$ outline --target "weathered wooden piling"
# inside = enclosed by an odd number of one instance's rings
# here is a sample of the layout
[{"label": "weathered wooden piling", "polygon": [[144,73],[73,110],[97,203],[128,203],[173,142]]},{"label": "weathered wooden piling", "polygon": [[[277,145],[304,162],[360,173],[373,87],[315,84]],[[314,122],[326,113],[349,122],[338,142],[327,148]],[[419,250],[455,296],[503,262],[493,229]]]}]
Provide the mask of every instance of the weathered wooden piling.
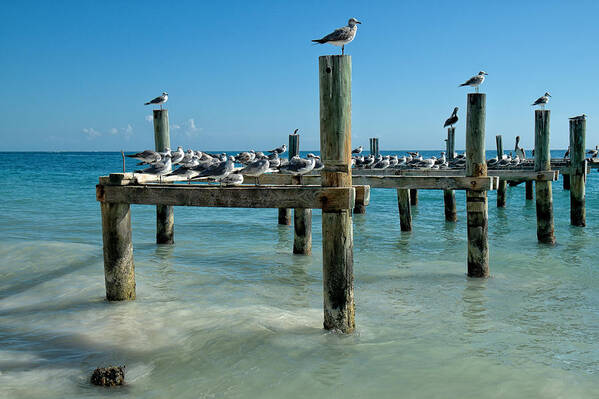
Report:
[{"label": "weathered wooden piling", "polygon": [[[319,56],[320,127],[321,155],[325,167],[321,174],[321,186],[326,187],[352,187],[351,166],[351,56],[345,55]],[[324,297],[324,328],[349,333],[355,329],[355,312],[353,282],[353,233],[351,209],[336,211],[323,210],[322,216],[323,285]]]},{"label": "weathered wooden piling", "polygon": [[[553,207],[552,190],[552,185],[551,181],[537,181],[535,185],[536,197],[537,231],[538,242],[550,244],[555,244]],[[547,171],[551,169],[550,142],[550,110],[535,110],[535,148],[534,165],[535,171]]]},{"label": "weathered wooden piling", "polygon": [[[172,206],[164,205],[157,205],[156,210],[156,244],[174,244],[174,209]],[[154,134],[156,151],[164,152],[168,147],[170,149],[170,140],[169,125],[168,110],[163,109],[153,111]]]},{"label": "weathered wooden piling", "polygon": [[[444,190],[444,206],[445,220],[448,222],[457,222],[457,215],[455,195],[455,190]],[[455,127],[448,127],[448,134],[446,142],[446,156],[448,160],[452,160],[454,158],[455,148]]]},{"label": "weathered wooden piling", "polygon": [[410,189],[397,189],[398,208],[400,219],[400,227],[401,231],[411,231],[412,229],[411,204],[410,206]]},{"label": "weathered wooden piling", "polygon": [[586,149],[586,118],[578,118],[576,119],[571,119],[569,123],[570,139],[570,198],[570,213],[571,225],[578,226],[586,226],[585,193],[586,169],[585,153]]},{"label": "weathered wooden piling", "polygon": [[[290,134],[289,136],[288,155],[288,159],[291,160],[294,156],[299,155],[299,135],[295,134]],[[285,208],[278,208],[278,224],[283,225],[291,225],[291,221],[292,217],[291,213],[291,209]]]},{"label": "weathered wooden piling", "polygon": [[136,295],[135,286],[135,273],[133,257],[132,235],[130,209],[130,205],[126,203],[113,203],[101,202],[102,228],[106,297],[109,301],[130,300],[134,300]]},{"label": "weathered wooden piling", "polygon": [[[499,179],[499,185],[497,189],[497,207],[506,207],[506,199],[507,181],[503,179]],[[502,135],[496,135],[497,156],[499,160],[502,158],[503,154]]]},{"label": "weathered wooden piling", "polygon": [[370,154],[375,155],[379,155],[379,145],[378,138],[371,138],[369,139],[370,145]]},{"label": "weathered wooden piling", "polygon": [[566,190],[570,190],[570,175],[568,174],[562,174],[563,182],[563,189]]},{"label": "weathered wooden piling", "polygon": [[312,209],[298,208],[294,208],[294,239],[293,254],[311,255],[312,251]]},{"label": "weathered wooden piling", "polygon": [[[468,257],[468,277],[489,277],[488,226],[488,215],[487,192],[481,191],[467,190],[466,196],[467,202]],[[466,176],[474,177],[487,176],[487,171],[485,152],[485,111],[486,95],[482,93],[469,93],[467,99],[466,142]]]},{"label": "weathered wooden piling", "polygon": [[418,190],[416,189],[411,189],[409,190],[410,200],[410,204],[413,206],[417,206],[418,204]]},{"label": "weathered wooden piling", "polygon": [[533,200],[534,198],[534,181],[530,180],[529,180],[525,182],[525,196],[526,200]]}]

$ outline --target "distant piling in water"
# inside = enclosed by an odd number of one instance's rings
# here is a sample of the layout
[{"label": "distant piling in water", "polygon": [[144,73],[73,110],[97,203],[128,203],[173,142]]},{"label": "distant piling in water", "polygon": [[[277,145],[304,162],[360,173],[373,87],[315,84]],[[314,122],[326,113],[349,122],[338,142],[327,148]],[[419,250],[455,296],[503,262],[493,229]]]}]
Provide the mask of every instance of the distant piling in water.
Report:
[{"label": "distant piling in water", "polygon": [[[338,56],[319,56],[320,129],[321,155],[325,167],[321,173],[321,186],[326,187],[352,187],[351,155],[351,55]],[[322,209],[322,233],[324,308],[324,328],[349,333],[355,329],[355,311],[353,281],[353,231],[351,210],[342,210],[330,211]]]},{"label": "distant piling in water", "polygon": [[369,139],[370,149],[370,154],[373,155],[379,155],[379,139],[377,138],[371,138]]},{"label": "distant piling in water", "polygon": [[[299,134],[289,134],[288,157],[289,162],[294,156],[299,155]],[[278,208],[278,225],[291,225],[292,216],[291,213],[291,209],[287,208]]]},{"label": "distant piling in water", "polygon": [[[174,244],[174,207],[167,205],[156,205],[156,244]],[[163,152],[168,148],[170,148],[170,137],[168,111],[167,109],[162,109],[158,110],[153,110],[154,135],[155,141],[155,149],[159,152]]]},{"label": "distant piling in water", "polygon": [[[537,229],[538,241],[542,243],[555,244],[552,187],[551,181],[540,180],[535,183],[536,199]],[[534,167],[537,172],[551,170],[550,141],[550,110],[535,110],[535,144]]]},{"label": "distant piling in water", "polygon": [[[499,184],[497,190],[497,199],[496,206],[499,208],[505,208],[506,206],[507,180],[503,179],[499,179]],[[502,135],[496,135],[496,145],[498,161],[502,159],[504,152],[503,153]]]},{"label": "distant piling in water", "polygon": [[[489,277],[488,220],[487,191],[466,190],[467,210],[468,250],[468,277]],[[480,177],[487,176],[487,169],[484,145],[485,141],[486,97],[485,93],[469,93],[467,99],[466,144],[466,176],[473,177]]]},{"label": "distant piling in water", "polygon": [[569,120],[570,144],[570,196],[570,215],[571,225],[585,227],[586,223],[585,194],[586,171],[587,167],[585,158],[586,144],[586,118],[578,118]]}]

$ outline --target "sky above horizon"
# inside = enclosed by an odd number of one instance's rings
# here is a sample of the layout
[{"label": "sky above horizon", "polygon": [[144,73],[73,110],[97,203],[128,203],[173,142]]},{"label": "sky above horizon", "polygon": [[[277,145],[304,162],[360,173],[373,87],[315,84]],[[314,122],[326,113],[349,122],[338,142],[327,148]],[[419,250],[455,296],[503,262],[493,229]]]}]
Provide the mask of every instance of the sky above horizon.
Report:
[{"label": "sky above horizon", "polygon": [[3,2],[0,42],[3,95],[0,99],[2,151],[84,151],[141,150],[154,147],[150,107],[142,104],[167,90],[172,145],[205,150],[266,150],[287,142],[294,128],[300,128],[302,151],[319,149],[318,55],[339,54],[341,49],[328,45],[312,45],[310,40],[321,37],[355,17],[361,21],[355,41],[346,46],[346,54],[352,54],[352,145],[368,147],[368,137],[379,137],[380,150],[443,149],[447,131],[441,126],[456,105],[460,108],[456,134],[456,148],[464,148],[467,88],[457,86],[480,70],[490,73],[480,90],[487,93],[486,147],[495,149],[495,135],[503,134],[504,149],[512,149],[515,136],[520,134],[524,148],[534,147],[534,112],[530,104],[547,90],[551,93],[551,148],[568,147],[568,117],[585,113],[590,116],[587,122],[587,148],[599,143],[594,117],[598,104],[595,94],[599,81],[595,72],[599,63],[599,2],[587,1],[500,2],[460,1],[347,1],[343,10],[332,1],[275,2],[109,1],[97,2]]}]

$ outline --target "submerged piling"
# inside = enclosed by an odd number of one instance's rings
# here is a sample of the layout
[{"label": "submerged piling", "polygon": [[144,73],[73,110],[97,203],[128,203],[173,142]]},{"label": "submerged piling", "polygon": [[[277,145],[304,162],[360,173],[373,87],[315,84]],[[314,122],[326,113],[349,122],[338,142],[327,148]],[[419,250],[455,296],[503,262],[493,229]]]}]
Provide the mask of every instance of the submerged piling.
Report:
[{"label": "submerged piling", "polygon": [[[496,206],[502,208],[506,207],[506,199],[507,181],[503,179],[499,179],[499,184],[497,190],[497,201]],[[502,135],[496,135],[497,156],[500,161],[503,155]]]},{"label": "submerged piling", "polygon": [[411,204],[410,206],[410,189],[397,189],[398,208],[400,219],[400,227],[401,231],[411,231],[412,229]]},{"label": "submerged piling", "polygon": [[[552,185],[551,181],[536,181],[535,187],[536,195],[537,237],[540,243],[555,244],[553,207],[552,190]],[[551,170],[550,142],[550,110],[535,110],[535,148],[534,165],[535,171],[547,171]]]},{"label": "submerged piling", "polygon": [[418,204],[418,190],[416,189],[411,189],[409,190],[410,200],[410,204],[413,206],[417,206]]},{"label": "submerged piling", "polygon": [[570,201],[570,213],[571,225],[585,227],[586,223],[585,196],[586,166],[585,156],[586,144],[586,118],[578,118],[569,120],[570,142]]},{"label": "submerged piling", "polygon": [[[167,205],[156,205],[156,244],[174,244],[174,207]],[[156,151],[163,152],[170,147],[169,120],[168,115],[168,110],[163,109],[153,111],[154,134]]]},{"label": "submerged piling", "polygon": [[526,180],[528,181],[525,181],[525,199],[528,200],[533,200],[534,198],[534,181],[530,180]]},{"label": "submerged piling", "polygon": [[[444,206],[445,220],[448,222],[457,222],[457,215],[455,195],[455,190],[444,190]],[[448,134],[446,144],[446,156],[449,161],[453,160],[455,151],[455,127],[448,127]]]},{"label": "submerged piling", "polygon": [[[352,187],[351,166],[351,56],[347,55],[319,56],[320,129],[321,155],[325,168],[321,173],[321,186],[326,187]],[[324,328],[328,330],[337,330],[348,333],[355,329],[355,313],[353,279],[353,233],[351,209],[336,211],[322,210],[323,287],[324,295]]]},{"label": "submerged piling", "polygon": [[132,235],[130,209],[130,205],[125,203],[113,203],[101,202],[103,249],[105,279],[106,297],[108,301],[134,300],[136,296],[135,286],[135,273],[133,257]]},{"label": "submerged piling", "polygon": [[293,254],[311,255],[312,243],[312,209],[298,208],[294,208],[294,239]]},{"label": "submerged piling", "polygon": [[564,173],[563,175],[562,173],[563,185],[563,190],[570,190],[570,176],[568,173]]},{"label": "submerged piling", "polygon": [[[468,255],[468,277],[489,277],[488,226],[488,215],[487,192],[481,191],[467,190],[466,196],[467,204]],[[473,177],[487,176],[487,169],[484,146],[485,138],[485,109],[486,95],[482,93],[469,93],[467,99],[466,144],[466,176]]]}]

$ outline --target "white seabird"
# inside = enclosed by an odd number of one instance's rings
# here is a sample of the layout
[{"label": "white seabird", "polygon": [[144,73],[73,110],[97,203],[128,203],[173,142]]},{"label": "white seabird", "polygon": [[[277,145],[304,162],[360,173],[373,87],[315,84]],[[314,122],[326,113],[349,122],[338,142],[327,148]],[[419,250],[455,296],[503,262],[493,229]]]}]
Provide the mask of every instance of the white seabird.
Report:
[{"label": "white seabird", "polygon": [[342,47],[342,56],[344,53],[344,45],[350,43],[355,37],[357,30],[357,24],[361,24],[361,22],[354,18],[350,18],[347,26],[342,27],[327,35],[320,39],[311,40],[314,42],[322,44],[328,43],[333,45]]},{"label": "white seabird", "polygon": [[547,104],[551,96],[549,92],[546,92],[543,96],[539,97],[531,106],[541,105],[541,109],[544,109],[545,104]]},{"label": "white seabird", "polygon": [[244,179],[243,175],[236,173],[232,173],[225,177],[220,179],[221,184],[225,185],[226,186],[237,186],[242,184],[244,180]]},{"label": "white seabird", "polygon": [[151,150],[145,150],[145,151],[133,154],[126,155],[126,157],[133,158],[139,160],[143,164],[151,164],[157,162],[161,160],[161,156],[158,152]]},{"label": "white seabird", "polygon": [[247,176],[254,177],[256,185],[259,185],[258,177],[266,172],[270,169],[270,161],[266,158],[264,159],[260,159],[249,164],[242,169],[236,172],[238,174]]},{"label": "white seabird", "polygon": [[363,147],[361,145],[359,146],[353,150],[352,149],[352,154],[359,154],[363,151]]},{"label": "white seabird", "polygon": [[144,105],[151,105],[149,104],[156,105],[160,105],[160,109],[162,109],[162,105],[166,103],[168,100],[168,94],[167,92],[163,92],[162,95],[155,98],[148,102],[144,103]]},{"label": "white seabird", "polygon": [[479,90],[479,86],[483,83],[485,79],[485,75],[489,75],[484,71],[480,71],[479,73],[460,85],[458,87],[467,86],[475,87],[475,90],[478,94]]}]

